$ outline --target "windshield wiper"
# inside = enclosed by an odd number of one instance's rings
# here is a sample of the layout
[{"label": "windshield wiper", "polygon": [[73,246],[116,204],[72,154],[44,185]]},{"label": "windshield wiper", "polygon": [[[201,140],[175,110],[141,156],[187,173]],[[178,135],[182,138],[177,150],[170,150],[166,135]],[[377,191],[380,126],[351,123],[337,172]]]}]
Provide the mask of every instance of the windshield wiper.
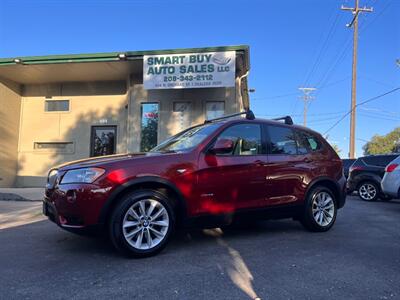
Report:
[{"label": "windshield wiper", "polygon": [[177,153],[177,151],[175,150],[159,150],[155,151],[150,151],[152,152],[165,154],[170,153]]}]

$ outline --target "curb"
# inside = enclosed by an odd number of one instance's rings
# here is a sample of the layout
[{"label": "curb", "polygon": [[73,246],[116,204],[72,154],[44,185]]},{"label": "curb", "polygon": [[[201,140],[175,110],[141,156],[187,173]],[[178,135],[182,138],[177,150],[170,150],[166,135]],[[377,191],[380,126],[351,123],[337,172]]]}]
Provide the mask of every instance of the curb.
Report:
[{"label": "curb", "polygon": [[40,199],[31,199],[25,198],[16,194],[8,193],[0,193],[0,201],[13,201],[34,202],[43,201]]}]

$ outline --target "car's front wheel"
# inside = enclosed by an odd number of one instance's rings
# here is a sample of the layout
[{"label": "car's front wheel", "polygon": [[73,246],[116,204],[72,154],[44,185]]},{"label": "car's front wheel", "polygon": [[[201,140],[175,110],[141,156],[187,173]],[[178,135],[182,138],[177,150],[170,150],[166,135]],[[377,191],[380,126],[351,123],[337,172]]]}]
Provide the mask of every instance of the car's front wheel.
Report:
[{"label": "car's front wheel", "polygon": [[323,232],[329,230],[333,225],[336,219],[337,211],[337,206],[334,194],[329,188],[323,186],[319,186],[312,189],[308,194],[307,198],[305,202],[304,213],[301,219],[302,224],[309,230],[319,232]]},{"label": "car's front wheel", "polygon": [[114,210],[110,219],[109,229],[111,241],[117,249],[128,255],[138,257],[142,257],[154,255],[161,251],[167,244],[174,229],[175,221],[175,216],[174,211],[168,199],[164,194],[151,190],[145,190],[141,191],[136,191],[126,195],[120,202]]},{"label": "car's front wheel", "polygon": [[371,181],[366,181],[362,183],[361,183],[358,188],[358,194],[361,199],[365,201],[375,201],[378,199],[379,195],[379,188],[377,184]]}]

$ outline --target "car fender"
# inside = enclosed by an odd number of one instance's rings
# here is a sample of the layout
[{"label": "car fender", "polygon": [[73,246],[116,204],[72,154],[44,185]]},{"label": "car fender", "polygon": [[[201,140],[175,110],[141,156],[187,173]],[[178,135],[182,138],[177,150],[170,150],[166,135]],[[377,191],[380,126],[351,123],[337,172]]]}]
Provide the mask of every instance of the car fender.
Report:
[{"label": "car fender", "polygon": [[116,201],[118,201],[118,196],[122,193],[128,189],[148,183],[156,183],[161,184],[169,188],[174,191],[177,196],[177,200],[179,204],[180,210],[179,212],[185,220],[187,213],[187,207],[186,203],[182,194],[175,184],[164,178],[156,176],[144,176],[142,177],[138,177],[123,183],[113,190],[103,206],[100,213],[99,220],[99,224],[106,224],[107,220],[107,217]]},{"label": "car fender", "polygon": [[358,188],[358,186],[361,182],[366,181],[374,181],[380,188],[380,184],[382,180],[382,178],[378,175],[373,173],[367,172],[357,175],[354,179],[354,180],[356,183],[356,188]]},{"label": "car fender", "polygon": [[[338,194],[339,198],[338,208],[340,208],[344,206],[346,196],[345,194],[345,190],[346,180],[344,176],[338,181],[335,180],[330,177],[326,176],[323,176],[316,178],[309,183],[305,194],[305,197],[307,197],[309,192],[316,186],[320,183],[323,182],[327,182],[327,181],[334,185],[336,187],[336,191],[333,191]],[[344,181],[342,183],[343,187],[340,186],[342,185],[338,182],[340,181]]]}]

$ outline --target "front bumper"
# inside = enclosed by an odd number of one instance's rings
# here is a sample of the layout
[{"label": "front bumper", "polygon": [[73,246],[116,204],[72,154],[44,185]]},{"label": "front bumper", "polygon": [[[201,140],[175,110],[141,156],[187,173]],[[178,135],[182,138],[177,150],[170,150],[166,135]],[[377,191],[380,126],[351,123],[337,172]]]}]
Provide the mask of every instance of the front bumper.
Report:
[{"label": "front bumper", "polygon": [[55,206],[49,202],[45,198],[43,201],[43,214],[48,217],[48,219],[56,224],[61,228],[69,232],[80,235],[89,236],[101,236],[104,232],[104,226],[100,224],[88,225],[72,225],[64,223],[62,217],[60,220],[60,216],[57,211]]},{"label": "front bumper", "polygon": [[42,210],[44,215],[48,217],[51,221],[64,228],[83,228],[85,227],[82,221],[80,221],[80,218],[75,218],[70,216],[66,217],[58,213],[57,209],[54,203],[53,203],[47,198],[46,197],[43,201],[43,206]]},{"label": "front bumper", "polygon": [[108,198],[111,188],[100,188],[99,186],[92,184],[65,184],[63,185],[58,185],[53,189],[47,189],[43,203],[43,214],[45,215],[52,221],[63,228],[76,228],[76,229],[94,226],[98,226],[99,220],[100,212],[105,202]]},{"label": "front bumper", "polygon": [[348,179],[346,184],[347,194],[350,194],[354,192],[355,190],[356,192],[357,186],[357,182],[353,181],[355,180]]}]

